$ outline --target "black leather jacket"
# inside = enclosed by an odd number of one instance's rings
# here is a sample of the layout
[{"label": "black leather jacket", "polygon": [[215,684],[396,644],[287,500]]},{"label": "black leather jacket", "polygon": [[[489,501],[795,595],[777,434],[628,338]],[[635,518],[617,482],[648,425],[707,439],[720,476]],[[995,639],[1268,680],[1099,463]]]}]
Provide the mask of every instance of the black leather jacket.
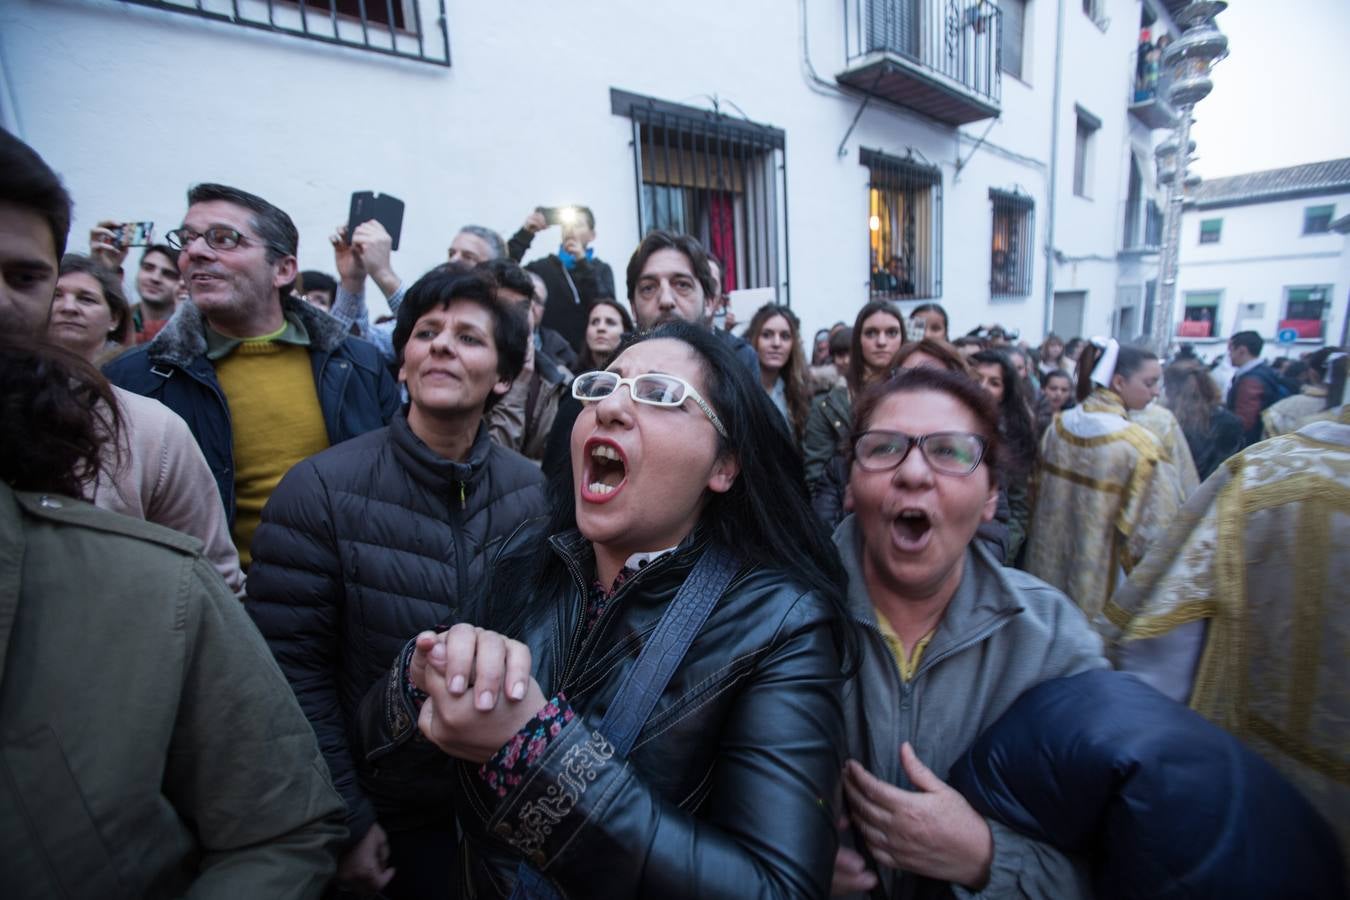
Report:
[{"label": "black leather jacket", "polygon": [[546,697],[564,691],[577,716],[551,743],[526,780],[500,800],[477,774],[478,765],[451,761],[416,732],[416,712],[406,698],[399,666],[367,696],[358,715],[366,757],[375,777],[429,788],[449,778],[464,835],[465,895],[507,897],[519,862],[526,859],[566,896],[596,898],[645,897],[827,897],[837,843],[833,806],[845,753],[836,611],[823,597],[787,583],[778,570],[743,568],[719,601],[650,716],[626,759],[595,729],[649,635],[706,544],[699,539],[653,562],[621,586],[593,631],[583,633],[583,612],[595,565],[588,541],[574,532],[549,539],[572,575],[567,590],[548,601],[536,598],[516,634],[533,649],[535,674]]}]

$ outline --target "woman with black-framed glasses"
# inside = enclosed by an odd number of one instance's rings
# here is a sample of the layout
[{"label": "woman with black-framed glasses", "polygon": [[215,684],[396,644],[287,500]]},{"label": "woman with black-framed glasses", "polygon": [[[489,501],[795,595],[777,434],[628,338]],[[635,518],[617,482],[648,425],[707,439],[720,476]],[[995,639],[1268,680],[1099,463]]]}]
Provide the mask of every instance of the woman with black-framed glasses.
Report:
[{"label": "woman with black-framed glasses", "polygon": [[849,580],[849,612],[864,632],[862,663],[844,698],[851,756],[843,778],[851,819],[835,870],[835,892],[866,892],[880,884],[884,897],[915,896],[924,880],[942,881],[990,896],[1077,896],[1077,863],[982,816],[944,782],[951,767],[968,746],[1027,689],[1046,680],[1105,665],[1100,641],[1068,598],[1050,586],[1008,567],[974,538],[978,526],[994,517],[1003,452],[996,406],[976,382],[962,374],[922,366],[905,370],[864,392],[856,403],[849,486],[853,512],[834,533]]},{"label": "woman with black-framed glasses", "polygon": [[781,417],[752,375],[722,340],[703,328],[675,321],[635,340],[602,371],[579,374],[571,390],[583,407],[571,431],[571,468],[554,487],[555,509],[547,526],[520,534],[502,551],[475,623],[419,636],[365,701],[361,726],[368,765],[386,779],[439,778],[451,784],[463,834],[461,894],[494,897],[822,897],[828,893],[838,837],[834,808],[844,758],[842,688],[856,642],[843,608],[843,574],[827,535],[810,513],[799,454],[782,437]]}]

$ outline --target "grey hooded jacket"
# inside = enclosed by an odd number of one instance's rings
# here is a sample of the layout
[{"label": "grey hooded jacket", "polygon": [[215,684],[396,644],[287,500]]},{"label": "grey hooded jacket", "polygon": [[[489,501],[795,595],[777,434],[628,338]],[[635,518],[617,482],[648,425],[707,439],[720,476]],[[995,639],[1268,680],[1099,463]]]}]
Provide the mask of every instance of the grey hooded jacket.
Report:
[{"label": "grey hooded jacket", "polygon": [[[900,764],[900,744],[910,742],[920,760],[944,782],[952,765],[985,729],[994,723],[1024,691],[1046,680],[1106,666],[1100,639],[1076,606],[1060,591],[1021,571],[1002,566],[977,540],[968,547],[961,581],[910,682],[904,684],[881,633],[862,575],[861,536],[854,516],[847,517],[833,535],[849,577],[848,605],[862,632],[863,658],[858,672],[845,689],[845,709],[851,755],[875,775],[904,789],[913,789]],[[968,897],[1064,899],[1091,896],[1083,864],[990,820],[994,851],[989,881],[980,893],[887,869],[878,872],[886,898]]]}]

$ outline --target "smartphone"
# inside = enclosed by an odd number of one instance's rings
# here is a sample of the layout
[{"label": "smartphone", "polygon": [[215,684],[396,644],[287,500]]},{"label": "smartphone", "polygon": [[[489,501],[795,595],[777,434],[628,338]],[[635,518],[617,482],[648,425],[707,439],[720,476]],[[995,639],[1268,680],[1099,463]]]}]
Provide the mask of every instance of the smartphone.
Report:
[{"label": "smartphone", "polygon": [[390,195],[379,194],[369,191],[361,191],[352,193],[347,229],[348,237],[352,234],[357,226],[371,220],[377,221],[386,229],[392,240],[391,249],[396,251],[399,247],[401,228],[405,207],[403,201]]},{"label": "smartphone", "polygon": [[567,225],[574,221],[578,213],[578,206],[563,206],[561,207],[539,207],[538,211],[543,215],[548,225]]},{"label": "smartphone", "polygon": [[124,223],[112,229],[117,244],[122,247],[148,246],[154,243],[153,236],[153,222],[143,221]]}]

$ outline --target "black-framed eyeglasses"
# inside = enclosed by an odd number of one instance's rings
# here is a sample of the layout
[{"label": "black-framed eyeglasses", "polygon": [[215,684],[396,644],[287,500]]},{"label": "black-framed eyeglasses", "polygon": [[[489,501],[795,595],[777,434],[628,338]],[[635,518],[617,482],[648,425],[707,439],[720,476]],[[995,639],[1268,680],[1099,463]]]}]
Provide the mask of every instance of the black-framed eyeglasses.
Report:
[{"label": "black-framed eyeglasses", "polygon": [[985,437],[967,432],[937,432],[917,436],[889,430],[869,430],[854,440],[854,460],[864,471],[877,472],[889,471],[901,465],[915,446],[919,447],[924,458],[935,471],[956,476],[968,476],[978,467],[988,446]]},{"label": "black-framed eyeglasses", "polygon": [[169,231],[164,237],[169,246],[176,250],[183,250],[199,237],[203,238],[209,247],[215,250],[228,250],[236,248],[242,243],[247,244],[252,240],[235,229],[224,226],[211,226],[201,233],[185,227]]},{"label": "black-framed eyeglasses", "polygon": [[582,402],[596,402],[609,396],[624,385],[628,385],[632,399],[636,402],[667,408],[678,408],[687,399],[692,399],[708,418],[717,432],[725,439],[729,438],[729,434],[718,416],[692,385],[677,376],[660,373],[648,373],[629,378],[622,378],[614,371],[592,371],[577,376],[572,383],[572,395]]}]

